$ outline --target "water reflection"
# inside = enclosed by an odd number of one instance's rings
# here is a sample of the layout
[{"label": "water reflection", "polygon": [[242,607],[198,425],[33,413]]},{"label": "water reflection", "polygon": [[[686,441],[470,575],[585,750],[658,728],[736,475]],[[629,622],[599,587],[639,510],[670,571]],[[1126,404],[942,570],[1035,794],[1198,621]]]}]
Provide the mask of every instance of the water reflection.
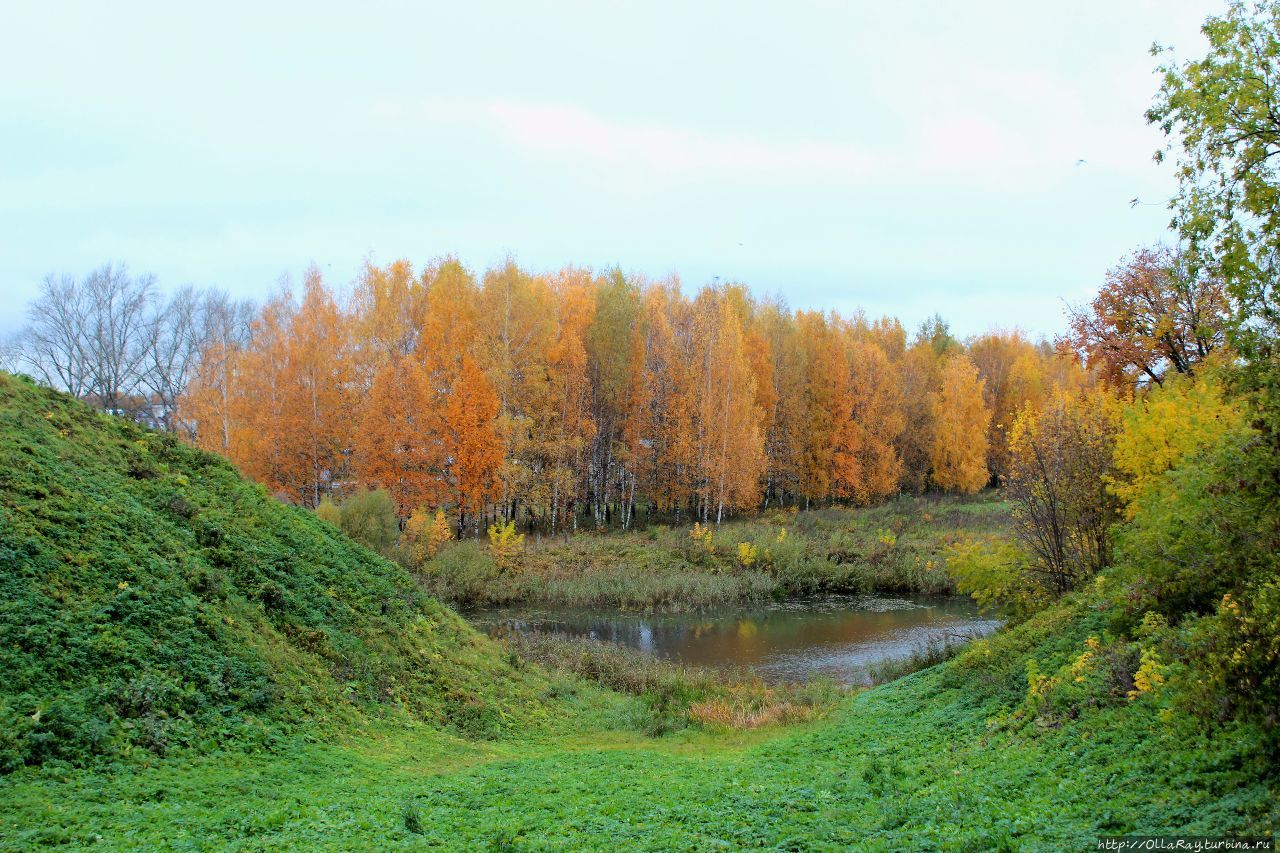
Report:
[{"label": "water reflection", "polygon": [[494,631],[501,626],[518,630],[554,631],[622,644],[694,666],[747,666],[768,681],[795,681],[821,674],[846,683],[862,682],[869,665],[889,659],[905,657],[930,642],[944,639],[963,640],[991,633],[1000,623],[980,616],[970,599],[946,597],[829,595],[791,599],[710,613],[647,615],[577,608],[502,608],[467,614],[475,624]]}]

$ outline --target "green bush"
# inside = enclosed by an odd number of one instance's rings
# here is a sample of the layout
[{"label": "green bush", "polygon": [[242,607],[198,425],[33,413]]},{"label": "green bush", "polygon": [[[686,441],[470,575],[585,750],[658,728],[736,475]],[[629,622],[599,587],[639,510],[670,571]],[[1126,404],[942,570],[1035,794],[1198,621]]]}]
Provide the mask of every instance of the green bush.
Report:
[{"label": "green bush", "polygon": [[[387,490],[362,490],[351,495],[340,505],[338,525],[342,531],[359,543],[384,555],[391,555],[400,535],[399,523],[394,500]],[[323,501],[316,513],[324,517],[333,515],[331,510],[325,511]]]},{"label": "green bush", "polygon": [[1032,559],[1018,545],[1007,540],[986,539],[970,540],[952,545],[946,555],[946,567],[953,577],[960,592],[971,595],[984,611],[996,610],[1012,619],[1021,620],[1051,603],[1054,597],[1053,591],[1044,587],[1039,577],[1032,569]]},{"label": "green bush", "polygon": [[1117,529],[1117,570],[1111,574],[1121,587],[1119,601],[1136,620],[1151,609],[1175,619],[1187,613],[1204,614],[1211,612],[1224,593],[1241,591],[1251,577],[1275,571],[1274,533],[1268,529],[1276,523],[1265,494],[1249,488],[1227,487],[1231,483],[1247,483],[1261,474],[1250,469],[1249,436],[1236,435],[1215,451],[1192,458],[1165,474],[1137,501],[1133,520]]},{"label": "green bush", "polygon": [[1271,728],[1280,723],[1280,577],[1272,576],[1248,585],[1239,597],[1225,594],[1213,616],[1198,621],[1187,633],[1188,656],[1205,690],[1192,692],[1189,697],[1201,712],[1221,716],[1232,713],[1242,713],[1262,720]]},{"label": "green bush", "polygon": [[422,564],[419,575],[428,590],[437,597],[456,604],[499,603],[516,599],[517,592],[509,573],[500,570],[485,547],[474,541],[463,541],[445,547],[434,557]]},{"label": "green bush", "polygon": [[1170,628],[1162,634],[1164,658],[1187,663],[1182,693],[1187,705],[1207,716],[1221,718],[1241,713],[1280,723],[1280,679],[1276,675],[1280,661],[1280,562],[1280,533],[1275,506],[1274,456],[1251,432],[1229,432],[1218,446],[1188,458],[1156,479],[1133,504],[1133,519],[1117,530],[1117,564],[1107,584],[1119,631],[1133,633],[1156,616]]}]

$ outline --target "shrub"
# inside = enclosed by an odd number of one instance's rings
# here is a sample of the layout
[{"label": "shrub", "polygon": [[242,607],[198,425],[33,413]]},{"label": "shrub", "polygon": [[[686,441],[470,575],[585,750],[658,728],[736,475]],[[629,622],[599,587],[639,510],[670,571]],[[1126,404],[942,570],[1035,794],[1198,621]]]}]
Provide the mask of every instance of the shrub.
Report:
[{"label": "shrub", "polygon": [[341,529],[341,510],[331,497],[326,496],[321,499],[319,504],[316,508],[315,513],[320,519],[340,529]]},{"label": "shrub", "polygon": [[1124,410],[1122,429],[1117,437],[1114,455],[1116,472],[1110,481],[1111,489],[1124,503],[1126,517],[1131,520],[1137,512],[1140,499],[1158,486],[1161,476],[1185,460],[1223,444],[1231,434],[1238,434],[1249,429],[1246,409],[1240,401],[1227,398],[1215,373],[1208,371],[1193,376],[1178,375],[1168,378],[1162,386],[1137,399]]},{"label": "shrub", "polygon": [[430,592],[440,598],[458,604],[465,604],[483,601],[496,603],[504,599],[500,582],[501,573],[491,557],[481,545],[473,541],[464,541],[444,548],[433,558],[421,566],[421,578]]},{"label": "shrub", "polygon": [[358,490],[341,505],[340,528],[354,540],[380,553],[388,553],[399,537],[399,524],[394,500],[387,490]]},{"label": "shrub", "polygon": [[689,534],[690,540],[699,548],[709,554],[714,554],[716,550],[713,530],[710,525],[704,526],[699,522],[696,522]]},{"label": "shrub", "polygon": [[424,831],[423,821],[419,810],[416,803],[412,798],[406,801],[403,810],[403,823],[407,831],[414,834],[422,834]]},{"label": "shrub", "polygon": [[948,571],[955,580],[959,592],[971,595],[983,610],[997,610],[1012,619],[1021,620],[1047,605],[1052,599],[1055,590],[1044,585],[1042,577],[1033,571],[1033,564],[1029,555],[1016,544],[1002,539],[968,539],[950,546],[947,551],[945,561]]},{"label": "shrub", "polygon": [[514,519],[506,522],[497,522],[488,526],[487,533],[489,541],[490,552],[496,565],[505,570],[509,570],[513,568],[519,555],[523,552],[524,548],[525,535],[516,531]]},{"label": "shrub", "polygon": [[1242,594],[1250,578],[1274,573],[1274,520],[1264,495],[1238,485],[1251,482],[1259,473],[1249,470],[1258,454],[1251,451],[1251,437],[1246,433],[1232,433],[1214,451],[1187,460],[1152,481],[1135,503],[1134,519],[1117,530],[1117,567],[1112,574],[1118,583],[1117,600],[1135,620],[1148,610],[1162,613],[1174,621],[1187,614],[1210,614],[1225,593]]},{"label": "shrub", "polygon": [[1063,390],[1038,410],[1028,407],[1019,416],[1008,435],[1011,460],[1008,492],[1013,502],[1019,539],[1035,563],[1034,571],[1043,577],[1043,586],[1058,595],[1075,588],[1110,564],[1112,553],[1109,528],[1117,519],[1118,501],[1106,488],[1119,421],[1118,403],[1101,389],[1078,392]]},{"label": "shrub", "polygon": [[[1090,635],[1068,661],[1050,673],[1041,670],[1041,661],[1030,657],[1025,663],[1027,689],[1023,702],[1008,721],[1015,723],[1034,720],[1041,727],[1057,726],[1068,720],[1075,719],[1086,709],[1122,704],[1154,690],[1163,680],[1158,662],[1151,650],[1144,650],[1136,643]],[[1143,680],[1141,687],[1136,681]]]},{"label": "shrub", "polygon": [[916,645],[908,656],[903,658],[889,658],[869,666],[867,670],[866,680],[872,685],[884,684],[933,666],[955,657],[970,641],[966,638],[947,636],[932,636]]},{"label": "shrub", "polygon": [[1247,588],[1242,596],[1224,595],[1213,617],[1203,620],[1192,632],[1191,658],[1211,696],[1228,698],[1223,710],[1244,712],[1260,718],[1271,728],[1280,723],[1280,578],[1272,577]]},{"label": "shrub", "polygon": [[407,558],[411,566],[418,567],[439,553],[446,544],[453,539],[453,531],[442,509],[437,509],[433,516],[424,506],[414,511],[406,522],[400,541],[401,551]]},{"label": "shrub", "polygon": [[746,729],[811,720],[826,714],[846,692],[829,680],[819,679],[801,684],[766,685],[757,677],[744,672],[725,672],[676,664],[631,648],[592,639],[568,637],[564,635],[513,632],[505,638],[515,653],[526,660],[582,677],[618,691],[644,698],[648,715],[643,727],[654,736],[695,723],[703,726]]}]

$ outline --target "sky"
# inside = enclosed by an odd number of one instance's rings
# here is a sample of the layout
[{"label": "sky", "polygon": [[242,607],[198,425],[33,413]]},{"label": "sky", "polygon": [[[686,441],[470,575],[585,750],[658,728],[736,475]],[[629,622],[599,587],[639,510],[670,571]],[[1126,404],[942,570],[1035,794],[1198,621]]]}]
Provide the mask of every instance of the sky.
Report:
[{"label": "sky", "polygon": [[15,331],[42,278],[51,273],[82,275],[110,260],[156,276],[164,288],[190,283],[261,300],[314,262],[332,284],[346,287],[366,264],[408,258],[418,266],[450,253],[478,272],[509,257],[538,272],[575,264],[658,278],[677,273],[687,291],[718,280],[746,282],[759,295],[782,295],[791,306],[896,315],[911,328],[936,311],[962,336],[1010,326],[1049,336],[1065,328],[1065,306],[1084,303],[1127,251],[1167,238],[1173,167],[1152,161],[1163,139],[1143,118],[1159,82],[1149,47],[1159,41],[1189,59],[1204,51],[1199,24],[1222,8],[1221,0],[1077,0],[1073,4],[1013,2],[648,2],[70,3],[8,3],[0,30],[0,335]]}]

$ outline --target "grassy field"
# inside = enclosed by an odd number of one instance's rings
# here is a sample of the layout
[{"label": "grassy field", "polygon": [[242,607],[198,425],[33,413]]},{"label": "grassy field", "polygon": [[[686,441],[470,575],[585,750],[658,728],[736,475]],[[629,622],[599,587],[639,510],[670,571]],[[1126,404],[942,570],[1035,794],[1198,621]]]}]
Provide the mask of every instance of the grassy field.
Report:
[{"label": "grassy field", "polygon": [[526,539],[525,551],[500,568],[480,544],[465,542],[452,545],[418,572],[429,591],[457,605],[489,605],[521,602],[644,610],[696,609],[817,591],[953,593],[956,588],[945,567],[945,546],[961,538],[1005,534],[1011,525],[1010,508],[995,492],[968,498],[941,496],[899,498],[877,507],[857,509],[834,507],[808,511],[770,510],[750,519],[727,522],[700,539],[691,535],[692,526],[676,528],[658,525],[630,532],[580,533],[566,539]]},{"label": "grassy field", "polygon": [[[1276,734],[1241,723],[1219,724],[1191,715],[1155,674],[1135,685],[1139,651],[1134,642],[1109,636],[1108,600],[1085,593],[927,669],[870,690],[850,693],[819,684],[782,689],[664,666],[618,650],[560,644],[508,644],[482,636],[425,592],[408,571],[355,544],[309,512],[278,503],[221,460],[0,373],[0,850],[26,850],[38,845],[124,849],[654,849],[780,848],[1055,849],[1088,846],[1099,833],[1270,833],[1277,822]],[[973,501],[902,501],[872,510],[774,514],[724,527],[703,539],[661,528],[531,549],[503,578],[533,577],[529,590],[550,589],[556,577],[586,599],[655,608],[690,564],[696,581],[766,594],[822,588],[913,589],[944,574],[935,559],[950,538],[1003,530],[1008,509],[990,497]],[[614,563],[661,578],[652,587],[630,586]],[[756,550],[751,566],[739,558],[744,542]]]},{"label": "grassy field", "polygon": [[35,843],[100,844],[107,848],[150,846],[183,849],[357,849],[438,846],[454,849],[735,849],[760,847],[906,849],[1085,849],[1102,833],[1269,834],[1277,821],[1275,770],[1259,747],[1261,733],[1243,725],[1207,730],[1186,716],[1169,714],[1158,695],[1085,704],[1073,718],[1010,720],[1028,690],[1024,662],[1031,655],[1047,671],[1074,658],[1093,626],[1088,615],[1063,609],[973,646],[952,661],[846,699],[825,721],[742,732],[698,726],[653,739],[626,723],[639,699],[621,700],[603,712],[591,702],[575,710],[573,696],[559,697],[566,717],[560,731],[513,735],[486,741],[464,740],[425,726],[369,724],[330,742],[287,741],[267,755],[226,752],[86,771],[48,765],[0,780],[1,846],[21,850]]}]

